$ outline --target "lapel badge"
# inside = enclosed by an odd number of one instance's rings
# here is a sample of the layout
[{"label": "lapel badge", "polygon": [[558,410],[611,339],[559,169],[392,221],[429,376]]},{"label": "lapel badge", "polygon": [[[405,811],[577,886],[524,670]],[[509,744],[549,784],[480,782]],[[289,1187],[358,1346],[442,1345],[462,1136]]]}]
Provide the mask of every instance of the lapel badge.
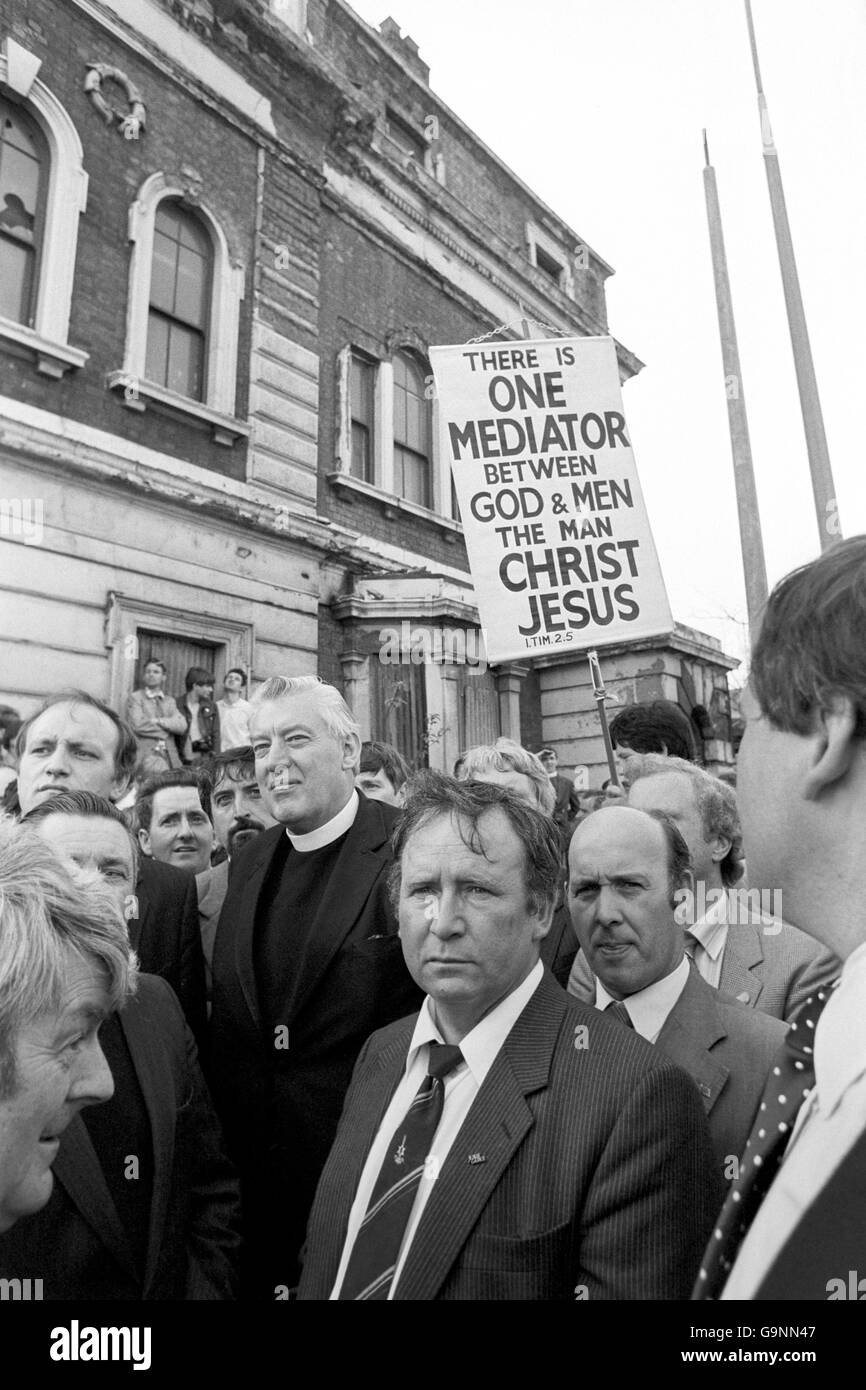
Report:
[{"label": "lapel badge", "polygon": [[711,1088],[706,1082],[698,1082],[698,1088],[700,1092],[704,1097],[709,1098],[711,1095]]},{"label": "lapel badge", "polygon": [[486,1155],[477,1152],[469,1155],[468,1162],[473,1165],[486,1162]]},{"label": "lapel badge", "polygon": [[393,1162],[397,1165],[401,1165],[405,1162],[406,1140],[406,1136],[404,1136],[400,1144],[393,1157]]},{"label": "lapel badge", "polygon": [[748,1005],[750,1001],[750,995],[747,991],[741,993],[736,996],[738,1002]]}]

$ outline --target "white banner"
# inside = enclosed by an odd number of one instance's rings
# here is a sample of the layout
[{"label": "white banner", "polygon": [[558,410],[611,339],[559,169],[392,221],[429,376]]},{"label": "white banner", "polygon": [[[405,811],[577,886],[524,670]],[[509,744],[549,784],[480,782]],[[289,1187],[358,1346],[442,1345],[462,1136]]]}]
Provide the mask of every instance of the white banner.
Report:
[{"label": "white banner", "polygon": [[615,346],[610,336],[434,347],[429,350],[439,402],[443,438],[451,461],[475,591],[490,663],[526,658],[534,652],[575,652],[603,644],[671,632],[673,623],[624,419]]}]

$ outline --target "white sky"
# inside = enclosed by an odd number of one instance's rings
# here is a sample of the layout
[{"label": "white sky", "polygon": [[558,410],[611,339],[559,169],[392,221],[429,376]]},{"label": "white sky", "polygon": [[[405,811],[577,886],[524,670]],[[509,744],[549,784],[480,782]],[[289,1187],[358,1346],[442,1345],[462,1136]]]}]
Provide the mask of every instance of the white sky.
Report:
[{"label": "white sky", "polygon": [[[701,130],[705,126],[718,182],[770,585],[819,552],[818,534],[765,176],[744,5],[737,0],[352,0],[354,9],[375,28],[388,13],[416,40],[431,69],[431,88],[617,272],[607,283],[610,330],[647,365],[623,390],[626,415],[675,618],[721,638],[730,655],[744,656],[746,610],[725,397],[704,199]],[[761,70],[783,178],[844,535],[866,531],[866,482],[859,421],[863,392],[862,332],[866,321],[866,197],[862,145],[866,122],[866,5],[857,0],[752,0]]]}]

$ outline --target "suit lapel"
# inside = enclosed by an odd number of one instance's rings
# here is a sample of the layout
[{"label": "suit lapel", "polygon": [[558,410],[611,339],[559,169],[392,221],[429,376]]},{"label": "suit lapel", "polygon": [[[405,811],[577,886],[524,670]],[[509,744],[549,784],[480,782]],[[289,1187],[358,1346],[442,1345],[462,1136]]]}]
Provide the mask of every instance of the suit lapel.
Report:
[{"label": "suit lapel", "polygon": [[303,969],[294,976],[295,987],[285,1009],[285,1017],[291,1021],[315,987],[357,920],[382,868],[382,849],[387,843],[389,831],[379,809],[379,805],[359,795],[359,806],[355,821],[349,831],[330,876],[311,930]]},{"label": "suit lapel", "polygon": [[396,1300],[434,1300],[499,1181],[535,1120],[525,1096],[547,1086],[551,1060],[568,999],[551,978],[545,975],[502,1047],[450,1149],[425,1208],[395,1292]]},{"label": "suit lapel", "polygon": [[81,1215],[92,1228],[117,1262],[137,1284],[138,1276],[132,1252],[109,1191],[97,1156],[81,1116],[77,1114],[63,1135],[53,1169],[56,1178]]},{"label": "suit lapel", "polygon": [[245,1002],[257,1029],[262,1028],[254,964],[254,937],[258,904],[265,879],[285,833],[284,827],[280,825],[263,832],[256,842],[257,853],[244,880],[237,911],[233,920],[235,961],[238,978]]},{"label": "suit lapel", "polygon": [[723,992],[731,995],[741,1003],[754,1007],[763,989],[763,982],[752,968],[763,963],[764,956],[758,929],[752,924],[729,924],[718,988]]},{"label": "suit lapel", "polygon": [[153,1186],[151,1200],[147,1251],[143,1288],[145,1298],[157,1267],[165,1235],[165,1223],[173,1173],[175,1140],[176,1089],[165,1046],[155,1045],[153,1027],[142,1013],[140,1005],[133,999],[120,1014],[120,1021],[144,1100],[150,1125],[153,1162]]},{"label": "suit lapel", "polygon": [[706,985],[692,966],[686,985],[664,1024],[655,1045],[693,1077],[701,1094],[706,1114],[711,1112],[728,1079],[729,1069],[712,1056],[712,1048],[727,1035],[714,1003],[712,987]]}]

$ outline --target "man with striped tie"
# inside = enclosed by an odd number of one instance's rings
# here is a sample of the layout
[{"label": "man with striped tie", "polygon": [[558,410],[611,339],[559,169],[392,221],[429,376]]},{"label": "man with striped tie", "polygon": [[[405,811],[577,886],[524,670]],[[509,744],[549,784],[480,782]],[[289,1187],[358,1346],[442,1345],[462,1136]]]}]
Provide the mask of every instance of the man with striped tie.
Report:
[{"label": "man with striped tie", "polygon": [[406,966],[426,997],[420,1013],[373,1034],[359,1057],[336,1139],[322,1176],[309,1224],[300,1300],[582,1300],[684,1297],[715,1210],[709,1138],[698,1092],[689,1078],[631,1031],[567,997],[540,962],[539,945],[550,926],[560,870],[559,834],[551,820],[503,787],[427,774],[417,778],[394,837],[393,890]]},{"label": "man with striped tie", "polygon": [[746,855],[758,881],[782,890],[786,918],[834,952],[844,965],[837,988],[821,988],[798,1015],[773,1068],[742,1163],[702,1262],[695,1298],[815,1300],[857,1297],[860,1276],[866,1273],[866,915],[863,889],[866,837],[866,535],[839,544],[781,581],[772,593],[753,653],[750,682],[743,708],[747,723],[739,760],[738,787]]}]

